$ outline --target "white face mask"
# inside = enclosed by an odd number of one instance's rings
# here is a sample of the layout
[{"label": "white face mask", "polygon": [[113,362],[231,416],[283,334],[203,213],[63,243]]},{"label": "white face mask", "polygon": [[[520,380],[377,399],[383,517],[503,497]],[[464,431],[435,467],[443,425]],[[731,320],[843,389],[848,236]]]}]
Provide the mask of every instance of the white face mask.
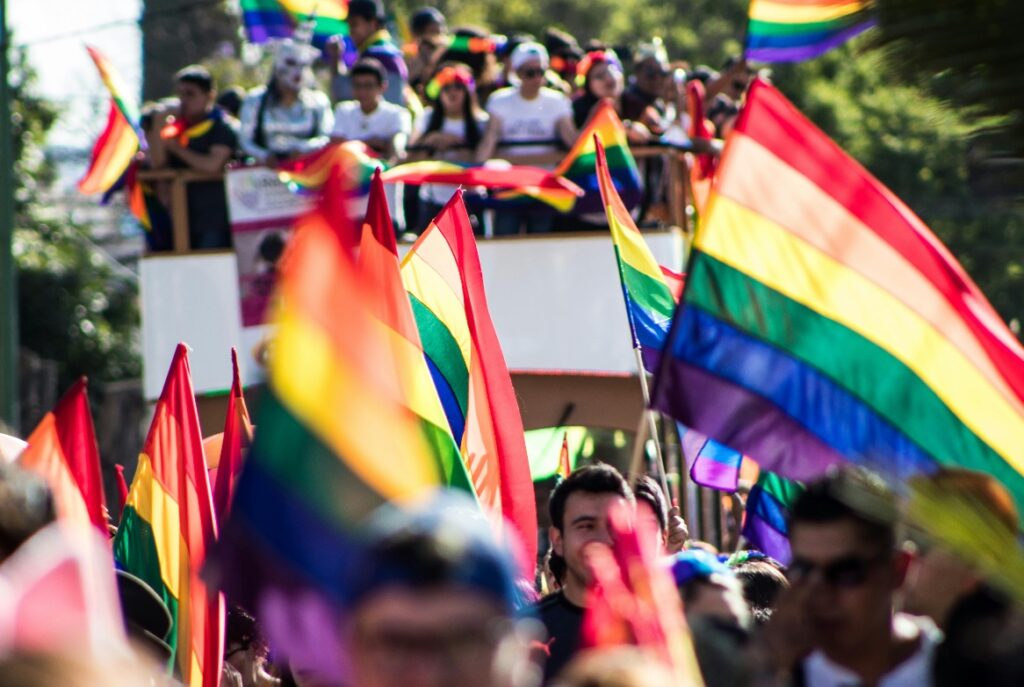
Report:
[{"label": "white face mask", "polygon": [[309,51],[308,46],[300,46],[287,42],[281,44],[275,56],[274,69],[274,77],[280,85],[297,91],[312,81],[309,66],[312,61]]}]

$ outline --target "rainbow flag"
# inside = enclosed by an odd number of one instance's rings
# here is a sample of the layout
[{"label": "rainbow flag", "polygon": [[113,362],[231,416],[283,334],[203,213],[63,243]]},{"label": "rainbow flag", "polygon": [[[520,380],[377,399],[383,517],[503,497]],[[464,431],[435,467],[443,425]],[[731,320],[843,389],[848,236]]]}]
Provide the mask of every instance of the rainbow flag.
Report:
[{"label": "rainbow flag", "polygon": [[604,203],[614,248],[634,349],[640,350],[646,370],[651,371],[655,369],[668,332],[677,301],[662,271],[621,199],[613,182],[604,146],[596,137],[593,141],[599,190]]},{"label": "rainbow flag", "polygon": [[745,54],[748,59],[766,62],[798,61],[813,58],[857,35],[875,24],[874,0],[751,0],[745,45]]},{"label": "rainbow flag", "polygon": [[242,18],[248,40],[255,44],[264,43],[271,39],[291,37],[300,24],[314,20],[312,42],[315,46],[322,49],[331,37],[340,36],[347,39],[349,33],[347,21],[348,7],[348,0],[241,0]]},{"label": "rainbow flag", "polygon": [[336,168],[340,168],[344,172],[336,177],[341,181],[343,190],[349,194],[361,196],[369,192],[370,182],[376,169],[382,168],[384,164],[365,143],[357,141],[349,141],[342,143],[332,143],[322,148],[295,159],[282,162],[277,167],[279,177],[292,191],[302,194],[315,194],[321,190]]},{"label": "rainbow flag", "polygon": [[772,472],[804,482],[818,476],[830,465],[849,462],[867,465],[897,479],[946,464],[988,472],[1024,500],[1024,350],[953,256],[913,212],[810,122],[773,87],[757,79],[723,153],[703,224],[696,236],[684,292],[654,385],[652,405],[694,428],[744,453]]},{"label": "rainbow flag", "polygon": [[754,548],[787,565],[791,559],[791,551],[788,536],[788,523],[792,506],[803,490],[803,486],[798,482],[786,479],[766,470],[761,470],[757,483],[752,487],[747,499],[742,534]]},{"label": "rainbow flag", "polygon": [[401,272],[433,378],[453,436],[459,444],[473,483],[473,489],[486,514],[503,515],[520,534],[531,572],[536,558],[537,539],[535,501],[521,417],[511,379],[488,310],[478,252],[471,225],[459,189],[402,260]]},{"label": "rainbow flag", "polygon": [[400,376],[403,397],[410,410],[419,420],[426,442],[432,451],[446,484],[473,493],[473,486],[461,457],[459,446],[454,438],[431,375],[410,302],[403,285],[393,224],[388,210],[383,181],[378,171],[373,178],[359,246],[357,266],[361,275],[381,296],[371,306],[371,314],[385,333],[396,368],[407,373]]},{"label": "rainbow flag", "polygon": [[16,460],[20,466],[43,477],[51,487],[58,515],[63,520],[93,525],[104,537],[108,536],[99,453],[87,395],[87,383],[84,376],[66,392],[52,411],[47,413],[29,437],[27,446]]},{"label": "rainbow flag", "polygon": [[737,490],[743,458],[743,454],[713,440],[702,434],[677,423],[680,440],[680,447],[692,480],[702,486],[731,493]]},{"label": "rainbow flag", "polygon": [[241,380],[236,348],[231,348],[232,372],[232,383],[229,395],[224,427],[213,489],[213,500],[218,522],[223,522],[229,510],[238,474],[241,468],[243,456],[251,444],[253,430],[245,400],[243,386]]},{"label": "rainbow flag", "polygon": [[216,687],[220,678],[223,649],[223,603],[220,595],[208,589],[198,573],[216,538],[216,525],[186,347],[178,344],[135,473],[113,547],[117,566],[144,580],[161,598],[171,612],[172,627],[166,640],[172,649],[172,659],[183,683],[193,687]]},{"label": "rainbow flag", "polygon": [[[390,501],[402,503],[425,496],[441,483],[434,455],[424,441],[420,420],[409,410],[384,330],[371,314],[385,306],[375,301],[382,296],[357,270],[343,241],[348,232],[343,197],[324,193],[316,210],[299,220],[280,267],[272,320],[276,329],[266,388],[261,398],[254,441],[244,463],[210,574],[224,585],[227,596],[262,618],[270,642],[287,655],[310,655],[310,641],[327,664],[339,606],[349,600],[346,576],[363,547],[364,521],[378,506]],[[287,611],[302,608],[298,622],[317,625],[309,642]]]},{"label": "rainbow flag", "polygon": [[139,128],[139,110],[120,77],[107,58],[94,48],[87,46],[87,50],[111,96],[106,125],[93,147],[87,172],[78,183],[78,190],[85,194],[105,193],[113,188],[123,176],[140,148],[145,149],[145,137]]}]

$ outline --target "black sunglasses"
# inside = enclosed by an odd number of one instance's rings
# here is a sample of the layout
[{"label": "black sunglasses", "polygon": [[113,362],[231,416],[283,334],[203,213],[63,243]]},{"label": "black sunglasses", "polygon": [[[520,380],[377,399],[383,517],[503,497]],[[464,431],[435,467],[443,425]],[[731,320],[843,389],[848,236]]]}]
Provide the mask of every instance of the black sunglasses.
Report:
[{"label": "black sunglasses", "polygon": [[544,74],[544,70],[537,68],[527,68],[520,71],[521,78],[535,78]]},{"label": "black sunglasses", "polygon": [[828,585],[837,588],[854,588],[864,584],[873,568],[888,557],[884,554],[868,558],[856,556],[851,556],[839,559],[823,565],[797,558],[793,560],[788,569],[787,576],[793,584],[807,581],[816,571],[820,571],[822,579]]}]

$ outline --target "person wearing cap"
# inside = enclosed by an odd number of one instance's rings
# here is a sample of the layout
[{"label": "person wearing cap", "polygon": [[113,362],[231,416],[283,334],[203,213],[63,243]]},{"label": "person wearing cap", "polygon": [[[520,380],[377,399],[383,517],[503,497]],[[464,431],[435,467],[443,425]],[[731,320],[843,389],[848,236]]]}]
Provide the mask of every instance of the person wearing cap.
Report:
[{"label": "person wearing cap", "polygon": [[[492,526],[476,505],[460,492],[440,492],[427,505],[405,512],[389,506],[375,516],[369,549],[364,559],[354,564],[350,583],[351,597],[343,631],[343,641],[350,664],[350,684],[365,687],[447,687],[452,685],[480,687],[526,687],[536,685],[538,671],[529,660],[529,642],[540,633],[534,621],[515,619],[517,600],[515,559],[509,546],[497,543]],[[506,531],[502,542],[514,535]]]},{"label": "person wearing cap", "polygon": [[[549,65],[547,50],[541,44],[528,42],[519,45],[511,54],[511,65],[519,81],[519,86],[505,88],[493,93],[488,101],[487,108],[491,121],[477,151],[477,160],[485,161],[493,157],[499,149],[503,155],[514,156],[537,155],[556,152],[560,147],[571,148],[578,134],[573,123],[571,103],[566,95],[543,86],[545,71]],[[553,224],[552,217],[537,217],[511,212],[501,212],[495,217],[494,234],[499,235],[519,234],[524,225],[528,232],[551,232]]]},{"label": "person wearing cap", "polygon": [[[380,62],[386,72],[387,82],[383,97],[387,102],[404,107],[409,104],[406,89],[409,77],[409,72],[402,53],[385,27],[386,15],[381,0],[352,0],[348,6],[347,22],[349,27],[349,37],[356,48],[356,59],[372,58]],[[327,52],[332,71],[331,94],[335,103],[355,98],[348,62],[342,54],[342,43],[339,36],[327,43]]]},{"label": "person wearing cap", "polygon": [[315,85],[310,66],[320,51],[299,39],[289,38],[275,42],[274,47],[275,54],[272,78],[267,85],[251,90],[241,107],[239,141],[243,152],[258,163],[275,166],[278,162],[317,150],[328,143],[334,120],[329,100]]}]

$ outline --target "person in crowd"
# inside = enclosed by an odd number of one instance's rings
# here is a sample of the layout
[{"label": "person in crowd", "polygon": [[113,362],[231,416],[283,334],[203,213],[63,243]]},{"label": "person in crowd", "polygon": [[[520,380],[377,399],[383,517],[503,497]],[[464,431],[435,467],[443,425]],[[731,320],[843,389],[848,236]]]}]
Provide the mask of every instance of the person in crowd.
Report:
[{"label": "person in crowd", "polygon": [[650,532],[655,537],[658,552],[673,554],[682,550],[689,536],[688,529],[677,508],[669,508],[665,495],[657,481],[647,475],[640,475],[633,487],[637,513],[637,527],[643,532]]},{"label": "person in crowd", "polygon": [[291,39],[284,39],[276,44],[272,79],[266,86],[256,88],[246,97],[240,112],[240,141],[243,152],[257,163],[274,166],[279,162],[317,150],[327,144],[334,122],[329,100],[324,93],[315,87],[310,66],[319,52],[311,46]]},{"label": "person in crowd", "polygon": [[536,42],[536,38],[532,34],[524,33],[519,33],[508,36],[504,44],[498,47],[496,54],[496,58],[500,61],[500,71],[495,80],[495,88],[502,88],[514,86],[517,79],[515,75],[515,71],[512,67],[511,58],[512,54],[518,46],[524,43],[532,43]]},{"label": "person in crowd", "polygon": [[534,613],[546,627],[548,640],[544,650],[548,654],[544,669],[544,680],[547,685],[562,670],[578,650],[586,600],[586,589],[591,577],[583,549],[593,542],[611,544],[608,526],[608,515],[612,507],[619,505],[633,507],[635,502],[631,489],[619,472],[607,464],[595,464],[575,470],[553,490],[549,503],[550,522],[549,535],[552,545],[552,560],[556,556],[564,562],[565,570],[561,589],[541,600],[534,608]]},{"label": "person in crowd", "polygon": [[543,37],[543,43],[550,57],[550,66],[548,86],[571,96],[577,90],[576,79],[578,66],[584,54],[574,36],[555,28],[550,27],[545,30]]},{"label": "person in crowd", "polygon": [[443,493],[424,506],[409,511],[387,508],[373,519],[368,554],[352,573],[352,603],[345,622],[343,643],[351,665],[351,684],[361,687],[438,687],[450,685],[471,685],[483,687],[524,687],[535,684],[538,671],[529,661],[529,643],[540,636],[535,621],[514,621],[518,596],[514,557],[510,547],[498,543],[491,526],[476,504],[458,492]]},{"label": "person in crowd", "polygon": [[[164,111],[149,139],[149,162],[153,169],[185,169],[212,174],[220,173],[235,154],[238,144],[236,132],[227,122],[224,113],[215,106],[216,92],[212,77],[206,69],[198,65],[190,65],[175,74],[176,89],[179,105],[176,111]],[[188,221],[191,247],[195,249],[227,248],[231,246],[230,226],[223,179],[212,181],[198,181],[187,184]]]},{"label": "person in crowd", "polygon": [[659,38],[649,43],[641,45],[635,56],[633,79],[622,96],[622,115],[624,119],[642,124],[656,137],[664,133],[667,104],[664,100],[665,82],[671,75],[665,49]]},{"label": "person in crowd", "polygon": [[730,558],[728,562],[742,586],[744,597],[749,605],[754,622],[759,626],[766,624],[770,619],[781,594],[789,588],[789,583],[785,576],[784,567],[777,561],[757,551],[742,551]]},{"label": "person in crowd", "polygon": [[[408,96],[406,89],[409,77],[409,72],[402,53],[385,27],[386,15],[381,0],[352,0],[348,5],[348,16],[349,36],[355,46],[358,59],[369,58],[377,59],[386,72],[386,84],[384,98],[387,102],[404,107],[408,105]],[[347,66],[341,42],[333,39],[327,46],[328,60],[332,71],[331,94],[335,102],[347,101],[356,97],[352,80],[354,75]]]},{"label": "person in crowd", "polygon": [[216,105],[224,114],[228,123],[237,130],[240,126],[239,119],[242,104],[246,96],[245,90],[239,86],[232,86],[221,91],[216,100]]},{"label": "person in crowd", "polygon": [[225,620],[224,655],[225,663],[232,666],[239,674],[242,687],[279,687],[281,681],[271,675],[266,671],[269,647],[255,618],[239,606],[229,606],[226,611]]},{"label": "person in crowd", "polygon": [[[965,684],[980,685],[1024,684],[1024,616],[1008,594],[1004,585],[989,580],[991,573],[985,571],[971,551],[934,540],[923,534],[916,537],[918,550],[904,585],[904,610],[928,616],[945,632],[945,639],[935,654],[935,684],[940,687]],[[972,528],[974,537],[992,543],[985,547],[1001,559],[988,562],[1004,570],[1020,555],[1018,513],[1012,497],[1005,487],[989,475],[964,469],[949,469],[911,480],[912,493],[923,489],[951,506],[957,504],[975,516],[978,524]]]},{"label": "person in crowd", "polygon": [[795,683],[812,687],[857,684],[884,685],[932,685],[932,660],[941,634],[928,620],[893,612],[894,598],[902,583],[909,558],[895,547],[896,510],[894,497],[877,478],[858,469],[839,469],[808,486],[792,506],[789,526],[792,560],[787,575],[792,586],[759,636],[764,645],[764,656],[774,663],[779,675],[791,674]]},{"label": "person in crowd", "polygon": [[[433,159],[470,161],[487,126],[489,115],[479,107],[476,97],[475,84],[471,71],[467,66],[457,63],[446,63],[441,66],[426,88],[431,103],[419,121],[419,127],[412,140],[412,144]],[[419,227],[426,227],[448,201],[457,187],[443,184],[425,184],[420,187],[420,210]]]},{"label": "person in crowd", "polygon": [[406,47],[406,57],[409,84],[420,97],[424,94],[423,90],[430,78],[438,57],[446,42],[448,30],[444,15],[435,7],[425,7],[414,12],[409,21],[409,28],[412,39],[412,44]]},{"label": "person in crowd", "polygon": [[[355,99],[337,104],[335,115],[335,126],[331,136],[334,142],[361,141],[378,154],[384,163],[390,165],[404,158],[407,143],[412,127],[410,114],[405,108],[387,101],[383,97],[387,87],[387,76],[384,68],[375,58],[362,58],[355,63],[350,71],[351,84]],[[398,190],[395,184],[387,184],[386,196],[397,231],[405,226],[402,206],[397,204]],[[359,207],[353,207],[353,212],[361,216],[365,211],[365,198]]]},{"label": "person in crowd", "polygon": [[0,464],[0,562],[5,560],[34,534],[56,519],[56,511],[52,495],[44,480],[14,464]]},{"label": "person in crowd", "polygon": [[[579,63],[578,68],[577,82],[581,84],[581,90],[572,103],[574,123],[578,130],[583,128],[596,108],[602,101],[609,100],[614,104],[617,112],[622,115],[622,98],[624,82],[622,65],[615,51],[610,49],[600,49],[588,52]],[[624,120],[630,144],[641,144],[649,142],[652,136],[650,130],[640,122]]]},{"label": "person in crowd", "polygon": [[[511,57],[512,65],[521,85],[496,91],[490,98],[487,109],[492,119],[477,151],[478,160],[483,161],[492,158],[499,148],[509,155],[540,155],[556,151],[556,142],[570,148],[577,135],[572,119],[571,103],[563,93],[543,87],[544,73],[548,66],[548,56],[544,47],[536,43],[523,43],[516,48]],[[532,216],[514,212],[497,213],[494,228],[495,235],[509,235],[519,233],[524,226],[527,231],[538,233],[552,231],[553,221],[550,216]]]},{"label": "person in crowd", "polygon": [[461,42],[450,46],[439,56],[439,63],[452,62],[460,62],[468,66],[472,71],[479,101],[484,104],[492,93],[500,87],[500,70],[494,53],[486,47],[491,39],[490,33],[484,28],[472,26],[463,26],[455,29],[453,36],[457,39],[466,39],[465,43]]}]

